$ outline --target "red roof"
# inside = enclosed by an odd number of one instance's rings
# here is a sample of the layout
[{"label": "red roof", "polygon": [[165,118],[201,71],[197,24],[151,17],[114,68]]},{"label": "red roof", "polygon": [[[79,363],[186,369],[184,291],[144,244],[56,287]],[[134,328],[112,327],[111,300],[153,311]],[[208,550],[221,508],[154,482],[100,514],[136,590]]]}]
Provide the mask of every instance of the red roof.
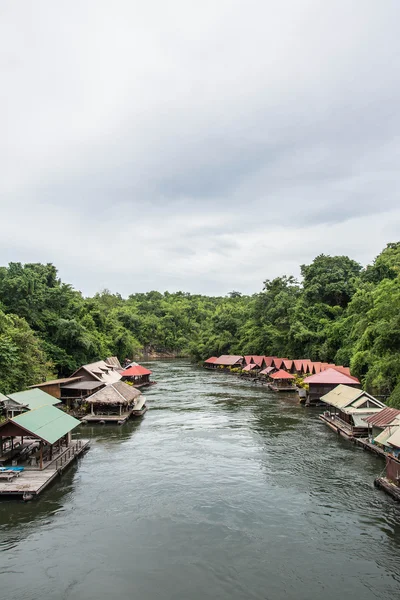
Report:
[{"label": "red roof", "polygon": [[273,361],[274,366],[278,369],[280,369],[284,359],[275,357]]},{"label": "red roof", "polygon": [[321,363],[319,362],[313,362],[312,365],[312,372],[315,372],[313,373],[318,374],[321,370]]},{"label": "red roof", "polygon": [[121,372],[121,376],[124,377],[137,376],[150,375],[152,372],[144,367],[140,365],[136,365],[138,366],[132,366],[128,368]]},{"label": "red roof", "polygon": [[255,368],[257,368],[257,365],[253,363],[251,363],[247,365],[243,368],[243,371],[250,371],[254,369]]},{"label": "red roof", "polygon": [[220,355],[222,356],[218,357],[214,364],[216,364],[226,366],[232,366],[239,362],[241,362],[243,358],[242,356],[234,355]]},{"label": "red roof", "polygon": [[336,365],[332,368],[334,368],[338,371],[346,375],[351,376],[351,373],[349,367],[340,366],[336,366]]},{"label": "red roof", "polygon": [[354,385],[360,383],[358,379],[354,377],[346,375],[337,370],[333,368],[329,368],[317,374],[312,375],[304,379],[304,383],[313,384],[335,384]]},{"label": "red roof", "polygon": [[300,372],[301,370],[302,372],[303,361],[301,360],[295,360],[293,361],[296,371]]},{"label": "red roof", "polygon": [[264,362],[265,357],[263,356],[257,356],[253,355],[252,360],[253,358],[252,362],[256,364],[257,366],[261,367],[263,362]]},{"label": "red roof", "polygon": [[208,359],[203,362],[205,363],[215,363],[215,362],[217,359],[217,357],[212,357],[208,358]]},{"label": "red roof", "polygon": [[252,355],[246,355],[244,356],[244,360],[247,366],[249,364],[252,362],[253,362],[252,359]]},{"label": "red roof", "polygon": [[288,359],[284,359],[283,362],[285,368],[290,371],[293,365],[293,360]]},{"label": "red roof", "polygon": [[267,375],[273,371],[274,371],[274,367],[270,366],[269,366],[264,369],[265,370],[260,371],[260,375]]},{"label": "red roof", "polygon": [[273,361],[275,357],[265,356],[264,355],[264,359],[267,366],[268,367],[272,366],[273,362]]},{"label": "red roof", "polygon": [[279,370],[275,373],[273,373],[269,376],[273,379],[295,379],[295,376],[283,370]]},{"label": "red roof", "polygon": [[385,428],[391,424],[396,417],[400,416],[400,410],[390,407],[386,407],[381,411],[365,419],[365,421],[371,425],[376,426],[380,428]]}]

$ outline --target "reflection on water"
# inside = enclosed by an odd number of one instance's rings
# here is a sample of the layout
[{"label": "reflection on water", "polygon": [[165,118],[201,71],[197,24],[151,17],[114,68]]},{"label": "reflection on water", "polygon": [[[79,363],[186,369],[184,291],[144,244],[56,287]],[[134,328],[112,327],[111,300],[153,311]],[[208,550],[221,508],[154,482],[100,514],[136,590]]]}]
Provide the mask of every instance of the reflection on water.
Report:
[{"label": "reflection on water", "polygon": [[208,372],[182,361],[159,361],[151,363],[157,384],[146,393],[150,410],[142,420],[132,421],[123,426],[84,426],[78,435],[92,438],[92,450],[36,502],[0,502],[0,589],[7,600],[30,598],[106,599],[110,598],[171,599],[300,599],[375,598],[391,600],[400,597],[400,577],[398,565],[400,556],[399,506],[373,487],[373,479],[383,470],[383,460],[367,454],[329,431],[318,419],[318,411],[303,409],[294,396],[277,394],[227,374]]}]

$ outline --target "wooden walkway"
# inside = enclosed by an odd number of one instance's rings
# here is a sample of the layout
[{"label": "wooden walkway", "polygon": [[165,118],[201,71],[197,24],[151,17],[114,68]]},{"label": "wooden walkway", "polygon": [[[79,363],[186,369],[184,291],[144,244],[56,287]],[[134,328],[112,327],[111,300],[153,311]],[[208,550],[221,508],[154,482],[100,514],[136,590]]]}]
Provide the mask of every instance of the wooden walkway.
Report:
[{"label": "wooden walkway", "polygon": [[0,496],[16,496],[28,500],[38,495],[60,474],[76,459],[89,449],[90,445],[89,440],[77,440],[67,449],[56,458],[50,462],[41,470],[37,468],[29,467],[8,481],[4,479],[0,479]]}]

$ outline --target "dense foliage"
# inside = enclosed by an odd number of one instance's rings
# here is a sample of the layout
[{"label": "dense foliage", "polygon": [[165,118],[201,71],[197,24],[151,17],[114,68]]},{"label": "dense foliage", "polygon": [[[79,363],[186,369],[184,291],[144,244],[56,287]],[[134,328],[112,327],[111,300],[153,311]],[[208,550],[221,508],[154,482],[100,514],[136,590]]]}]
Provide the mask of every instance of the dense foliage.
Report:
[{"label": "dense foliage", "polygon": [[234,291],[226,297],[217,297],[152,291],[145,294],[133,294],[125,299],[106,290],[89,299],[60,280],[53,265],[10,263],[8,267],[0,267],[0,392],[17,389],[42,379],[51,374],[68,375],[81,364],[116,354],[121,359],[139,355],[143,349],[192,356],[197,360],[224,353],[251,354],[268,354],[325,361],[348,365],[370,391],[391,397],[391,403],[400,406],[400,242],[388,245],[372,264],[364,269],[356,262],[345,256],[317,256],[310,265],[301,265],[301,284],[289,275],[265,281],[262,292],[245,297]]}]

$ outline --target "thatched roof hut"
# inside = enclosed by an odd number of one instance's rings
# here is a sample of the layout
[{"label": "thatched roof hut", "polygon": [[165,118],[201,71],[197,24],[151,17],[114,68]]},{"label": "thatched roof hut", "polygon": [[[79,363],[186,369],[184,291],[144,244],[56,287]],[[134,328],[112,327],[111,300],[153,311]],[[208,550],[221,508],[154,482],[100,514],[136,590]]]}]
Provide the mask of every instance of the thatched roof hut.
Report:
[{"label": "thatched roof hut", "polygon": [[132,386],[120,381],[110,384],[106,386],[88,398],[87,401],[89,404],[110,405],[127,405],[134,404],[135,400],[141,395],[140,391]]}]

